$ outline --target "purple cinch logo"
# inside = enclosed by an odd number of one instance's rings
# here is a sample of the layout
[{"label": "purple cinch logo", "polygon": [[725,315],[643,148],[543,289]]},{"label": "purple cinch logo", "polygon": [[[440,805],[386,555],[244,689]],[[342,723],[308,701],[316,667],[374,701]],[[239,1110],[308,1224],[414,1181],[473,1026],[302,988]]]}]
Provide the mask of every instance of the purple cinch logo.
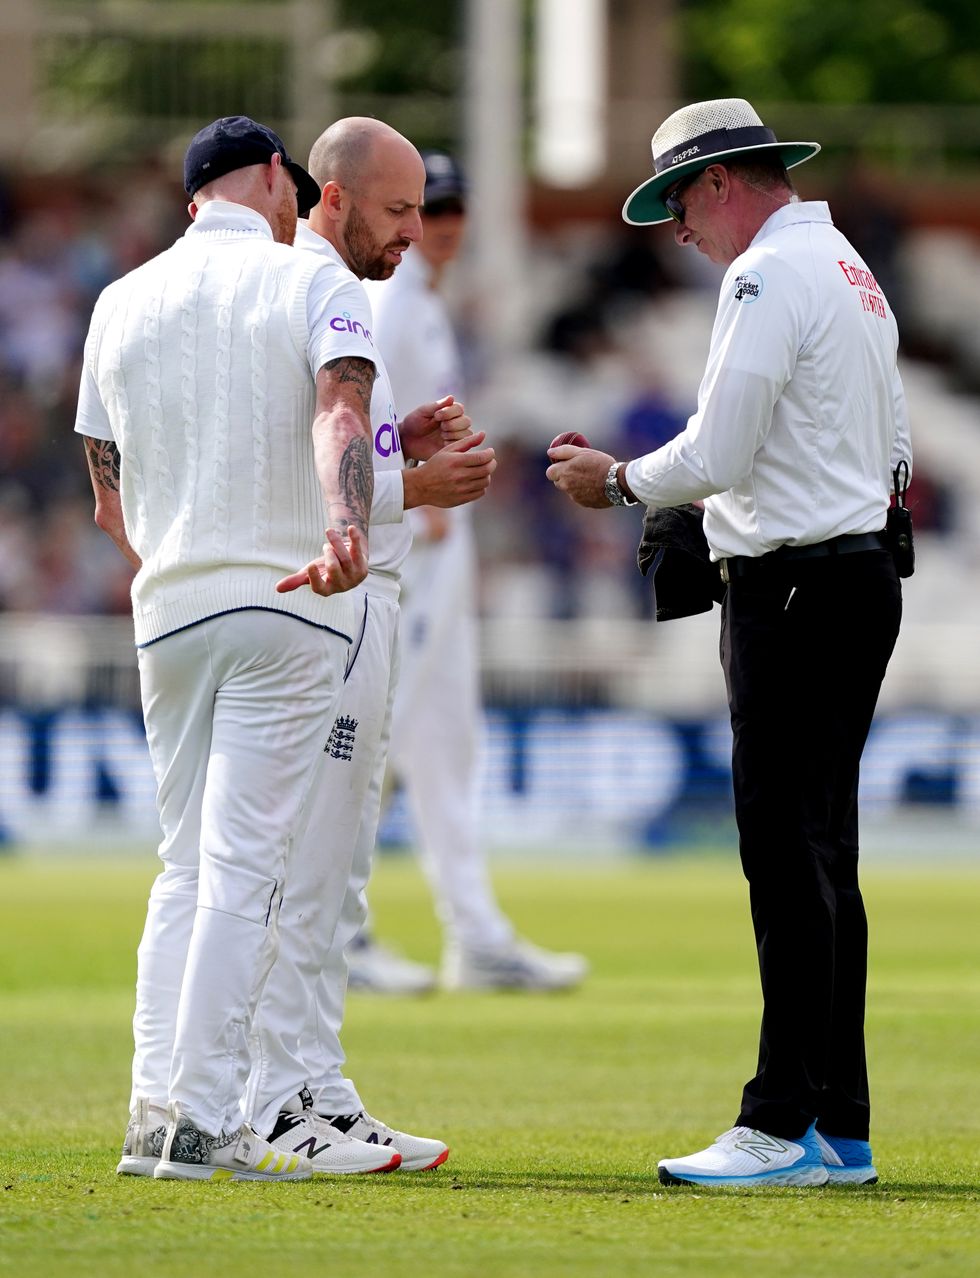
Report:
[{"label": "purple cinch logo", "polygon": [[365,328],[359,321],[353,320],[349,312],[344,311],[342,315],[331,317],[330,326],[332,330],[340,332],[348,332],[362,336],[369,342],[373,344],[373,339],[371,331]]},{"label": "purple cinch logo", "polygon": [[398,429],[398,420],[393,405],[388,404],[388,413],[391,420],[382,423],[376,431],[374,439],[375,450],[383,457],[389,457],[395,453],[402,451],[401,439]]}]

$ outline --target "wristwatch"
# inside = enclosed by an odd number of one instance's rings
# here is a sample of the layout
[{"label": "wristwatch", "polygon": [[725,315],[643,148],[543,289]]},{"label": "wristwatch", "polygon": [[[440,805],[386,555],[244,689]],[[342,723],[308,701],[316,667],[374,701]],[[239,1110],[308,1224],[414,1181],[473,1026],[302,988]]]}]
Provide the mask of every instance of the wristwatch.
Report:
[{"label": "wristwatch", "polygon": [[628,498],[620,485],[618,477],[619,468],[622,463],[617,461],[612,464],[607,473],[604,486],[604,493],[611,506],[632,506],[638,504],[637,500]]}]

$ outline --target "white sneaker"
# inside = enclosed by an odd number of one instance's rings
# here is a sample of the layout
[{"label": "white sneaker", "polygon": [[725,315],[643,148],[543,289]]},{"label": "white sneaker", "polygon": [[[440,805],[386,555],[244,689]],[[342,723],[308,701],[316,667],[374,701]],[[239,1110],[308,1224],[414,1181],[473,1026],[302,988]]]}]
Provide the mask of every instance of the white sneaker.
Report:
[{"label": "white sneaker", "polygon": [[436,987],[436,975],[432,968],[405,958],[390,948],[370,938],[357,938],[347,948],[349,990],[394,995],[422,995],[430,992]]},{"label": "white sneaker", "polygon": [[401,1154],[400,1171],[429,1170],[445,1162],[449,1154],[448,1146],[438,1140],[419,1137],[395,1130],[361,1110],[358,1114],[325,1117],[327,1122],[335,1129],[368,1144],[390,1148]]},{"label": "white sneaker", "polygon": [[346,1174],[385,1172],[397,1169],[403,1160],[399,1151],[380,1142],[369,1143],[349,1135],[312,1111],[312,1095],[305,1089],[292,1104],[281,1111],[268,1140],[273,1149],[298,1155],[310,1161],[316,1174]]},{"label": "white sneaker", "polygon": [[828,1176],[815,1135],[815,1126],[811,1125],[807,1132],[797,1140],[784,1140],[747,1127],[737,1126],[719,1136],[709,1148],[684,1158],[661,1160],[658,1165],[659,1181],[665,1185],[691,1183],[709,1186],[753,1186],[757,1185],[812,1186],[827,1183]]},{"label": "white sneaker", "polygon": [[153,1105],[146,1099],[141,1097],[136,1103],[135,1111],[129,1120],[122,1150],[122,1156],[116,1170],[121,1175],[153,1176],[155,1168],[159,1161],[167,1133],[167,1110]]},{"label": "white sneaker", "polygon": [[233,1132],[214,1135],[203,1132],[182,1115],[178,1104],[172,1102],[168,1108],[169,1123],[161,1157],[153,1173],[155,1178],[190,1180],[296,1180],[309,1179],[315,1170],[308,1160],[293,1153],[280,1151],[257,1135],[249,1125],[243,1124]]},{"label": "white sneaker", "polygon": [[444,987],[451,990],[505,990],[548,991],[569,989],[580,984],[589,971],[589,962],[580,954],[550,952],[520,938],[516,938],[499,947],[483,949],[450,946],[444,957],[441,976]]}]

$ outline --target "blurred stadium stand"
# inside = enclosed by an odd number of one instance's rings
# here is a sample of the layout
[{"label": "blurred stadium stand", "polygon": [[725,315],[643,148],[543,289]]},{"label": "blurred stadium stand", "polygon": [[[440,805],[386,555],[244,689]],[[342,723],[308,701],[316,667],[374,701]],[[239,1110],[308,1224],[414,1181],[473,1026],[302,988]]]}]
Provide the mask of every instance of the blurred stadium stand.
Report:
[{"label": "blurred stadium stand", "polygon": [[[334,5],[311,0],[237,5],[230,34],[227,4],[4,0],[0,32],[0,842],[154,838],[153,787],[142,737],[125,564],[93,523],[86,467],[72,428],[81,344],[93,301],[104,284],[174,240],[186,222],[178,164],[187,136],[209,118],[243,108],[281,128],[297,154],[335,114],[375,110],[423,142],[454,141],[450,98],[346,97],[328,72],[340,57],[366,57],[365,32],[334,30]],[[672,6],[631,0],[610,7],[609,51],[619,67],[606,120],[614,145],[605,175],[587,190],[561,191],[524,178],[519,304],[508,312],[508,341],[488,341],[485,298],[472,285],[479,261],[456,272],[454,297],[472,382],[470,407],[496,443],[501,463],[490,495],[476,512],[481,552],[482,659],[488,714],[485,792],[486,834],[492,844],[597,849],[638,845],[654,848],[731,835],[724,686],[717,660],[717,614],[655,626],[651,589],[634,568],[638,513],[595,514],[574,508],[544,481],[545,446],[559,430],[580,429],[597,445],[624,456],[648,451],[680,429],[692,409],[708,343],[719,272],[673,246],[668,230],[628,230],[618,219],[622,196],[648,169],[648,132],[675,102],[640,98],[645,67],[636,55]],[[938,814],[975,841],[980,824],[980,351],[980,189],[943,168],[944,148],[980,141],[980,111],[926,111],[853,109],[793,105],[762,110],[780,129],[832,143],[828,165],[800,171],[802,194],[825,197],[887,287],[905,336],[904,374],[913,414],[918,570],[906,587],[906,620],[866,760],[863,803],[870,818],[908,824],[909,814]],[[931,196],[867,156],[849,160],[871,136],[887,151],[904,138],[906,173],[930,153]],[[143,67],[142,114],[111,107],[124,68]],[[518,12],[511,3],[470,0],[470,18]],[[659,94],[671,87],[669,48],[657,48]],[[473,137],[469,139],[475,205],[485,179]],[[95,75],[104,77],[103,110],[88,110]],[[404,837],[404,819],[395,808],[387,834]],[[143,62],[120,56],[135,40],[143,44]]]}]

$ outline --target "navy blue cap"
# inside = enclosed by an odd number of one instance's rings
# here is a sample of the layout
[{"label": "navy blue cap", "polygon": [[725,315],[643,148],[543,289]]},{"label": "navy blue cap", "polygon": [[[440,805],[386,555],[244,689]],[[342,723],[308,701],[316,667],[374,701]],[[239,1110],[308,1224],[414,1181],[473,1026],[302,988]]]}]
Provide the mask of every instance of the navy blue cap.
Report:
[{"label": "navy blue cap", "polygon": [[190,142],[184,158],[184,186],[188,195],[193,196],[200,188],[222,176],[248,166],[269,163],[273,154],[278,154],[296,183],[298,212],[302,217],[320,201],[320,187],[305,169],[290,158],[281,139],[270,129],[245,116],[230,116],[216,120],[198,132]]},{"label": "navy blue cap", "polygon": [[422,155],[426,176],[424,195],[425,205],[431,205],[449,199],[465,202],[468,189],[467,183],[459,166],[453,157],[442,151],[423,151]]}]

